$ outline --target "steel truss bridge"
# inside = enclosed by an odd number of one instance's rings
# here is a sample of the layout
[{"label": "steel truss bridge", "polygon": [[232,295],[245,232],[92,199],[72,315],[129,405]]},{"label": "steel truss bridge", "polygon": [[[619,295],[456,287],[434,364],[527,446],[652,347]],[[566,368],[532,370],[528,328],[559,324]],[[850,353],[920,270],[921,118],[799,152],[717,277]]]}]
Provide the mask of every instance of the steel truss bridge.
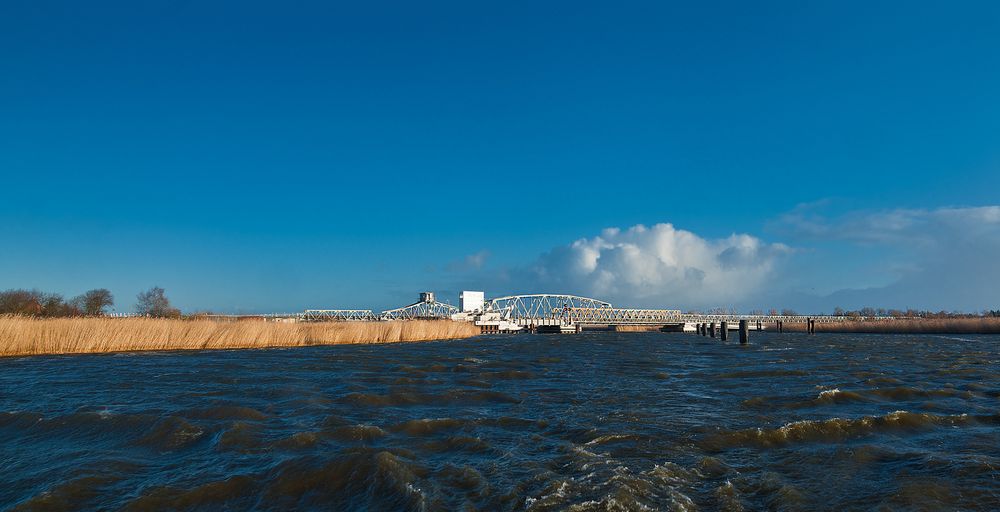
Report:
[{"label": "steel truss bridge", "polygon": [[805,323],[810,320],[820,323],[826,323],[848,321],[848,316],[766,315],[710,314],[685,314],[679,310],[659,309],[616,308],[608,302],[586,297],[557,294],[533,294],[501,297],[487,301],[484,311],[500,314],[500,319],[522,326],[572,325],[591,326],[615,326],[622,325],[655,326],[726,322],[731,325],[737,325],[741,319],[750,322],[772,323],[778,321],[789,323]]},{"label": "steel truss bridge", "polygon": [[682,323],[680,310],[673,310],[614,308],[611,303],[591,298],[571,295],[551,294],[533,294],[501,297],[488,301],[483,309],[487,312],[498,313],[501,320],[513,323],[523,327],[559,325],[567,326],[584,325],[662,325]]},{"label": "steel truss bridge", "polygon": [[752,323],[805,323],[810,320],[819,323],[828,323],[855,320],[880,320],[884,317],[851,318],[838,316],[703,314],[683,313],[679,310],[655,309],[617,308],[608,302],[592,298],[562,294],[528,294],[499,297],[486,301],[481,310],[466,314],[450,304],[438,302],[433,299],[419,301],[409,305],[376,313],[370,310],[350,309],[310,309],[294,316],[303,321],[376,321],[459,318],[461,312],[464,320],[487,319],[491,322],[506,322],[522,327],[545,326],[682,326],[686,324],[703,324],[727,322],[731,326],[737,325],[741,319]]},{"label": "steel truss bridge", "polygon": [[379,318],[370,310],[348,309],[343,310],[325,309],[308,309],[299,315],[299,319],[305,321],[377,321]]}]

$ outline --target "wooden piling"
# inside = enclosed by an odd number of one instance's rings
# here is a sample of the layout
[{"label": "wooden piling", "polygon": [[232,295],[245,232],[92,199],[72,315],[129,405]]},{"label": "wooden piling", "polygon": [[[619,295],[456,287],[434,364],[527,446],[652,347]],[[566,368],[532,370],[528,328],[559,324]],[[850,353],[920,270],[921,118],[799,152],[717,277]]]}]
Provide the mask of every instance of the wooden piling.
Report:
[{"label": "wooden piling", "polygon": [[747,344],[749,340],[749,328],[747,320],[740,320],[739,325],[739,338],[740,344]]},{"label": "wooden piling", "polygon": [[721,324],[720,337],[722,341],[727,341],[728,339],[728,322],[726,321],[722,321]]},{"label": "wooden piling", "polygon": [[709,332],[711,337],[714,338],[716,337],[716,325],[715,321],[710,323]]}]

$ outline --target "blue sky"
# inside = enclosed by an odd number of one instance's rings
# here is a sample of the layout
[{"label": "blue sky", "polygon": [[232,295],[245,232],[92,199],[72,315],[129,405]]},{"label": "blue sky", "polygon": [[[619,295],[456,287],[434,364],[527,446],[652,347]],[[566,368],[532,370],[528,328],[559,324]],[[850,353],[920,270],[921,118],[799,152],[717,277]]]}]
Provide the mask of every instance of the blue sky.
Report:
[{"label": "blue sky", "polygon": [[[183,310],[280,311],[314,307],[386,307],[405,303],[425,288],[456,300],[460,288],[486,289],[487,295],[552,290],[603,295],[617,303],[671,307],[784,307],[829,311],[835,305],[977,309],[1000,306],[990,256],[1000,256],[1000,223],[991,210],[1000,200],[1000,6],[994,2],[932,2],[719,3],[618,2],[601,6],[569,2],[494,3],[312,2],[4,2],[0,10],[0,288],[37,288],[72,295],[97,286],[113,290],[120,310],[129,309],[137,291],[159,284]],[[930,289],[906,285],[939,278]]]}]

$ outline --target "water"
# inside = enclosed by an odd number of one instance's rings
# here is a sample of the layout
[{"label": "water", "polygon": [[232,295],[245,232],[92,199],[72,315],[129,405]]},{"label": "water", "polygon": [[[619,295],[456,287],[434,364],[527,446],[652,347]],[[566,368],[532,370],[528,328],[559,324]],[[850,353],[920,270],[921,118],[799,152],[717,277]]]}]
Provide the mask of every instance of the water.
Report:
[{"label": "water", "polygon": [[854,510],[1000,509],[1000,336],[927,336],[755,334],[748,348],[692,335],[657,333],[589,333],[581,335],[486,336],[464,341],[252,351],[148,353],[0,359],[0,509],[49,510],[110,509],[141,510],[185,509],[572,510]]}]

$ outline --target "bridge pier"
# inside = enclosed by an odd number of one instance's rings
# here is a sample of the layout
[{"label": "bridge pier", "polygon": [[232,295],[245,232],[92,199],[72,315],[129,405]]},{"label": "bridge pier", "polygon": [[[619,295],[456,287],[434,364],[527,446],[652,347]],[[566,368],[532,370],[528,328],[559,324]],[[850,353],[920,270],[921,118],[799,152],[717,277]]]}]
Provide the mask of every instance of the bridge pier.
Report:
[{"label": "bridge pier", "polygon": [[749,340],[749,328],[747,320],[740,320],[739,325],[739,338],[740,344],[747,344]]},{"label": "bridge pier", "polygon": [[721,329],[720,333],[721,341],[727,341],[728,339],[728,325],[727,321],[722,321],[721,324]]},{"label": "bridge pier", "polygon": [[715,338],[716,336],[716,323],[711,321],[709,330],[710,336],[710,337]]}]

